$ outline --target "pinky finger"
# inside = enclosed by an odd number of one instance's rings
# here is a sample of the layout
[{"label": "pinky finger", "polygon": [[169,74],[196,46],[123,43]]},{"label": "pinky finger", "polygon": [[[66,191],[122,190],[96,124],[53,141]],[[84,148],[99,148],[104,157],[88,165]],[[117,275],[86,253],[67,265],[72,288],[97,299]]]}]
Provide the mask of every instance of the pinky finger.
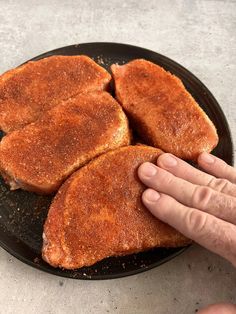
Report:
[{"label": "pinky finger", "polygon": [[180,232],[187,237],[193,240],[211,251],[216,253],[229,260],[236,267],[236,227],[231,224],[199,210],[185,206],[180,203],[173,198],[165,194],[161,194],[152,189],[148,189],[143,192],[142,199],[144,204],[151,212],[154,216],[168,224]]}]

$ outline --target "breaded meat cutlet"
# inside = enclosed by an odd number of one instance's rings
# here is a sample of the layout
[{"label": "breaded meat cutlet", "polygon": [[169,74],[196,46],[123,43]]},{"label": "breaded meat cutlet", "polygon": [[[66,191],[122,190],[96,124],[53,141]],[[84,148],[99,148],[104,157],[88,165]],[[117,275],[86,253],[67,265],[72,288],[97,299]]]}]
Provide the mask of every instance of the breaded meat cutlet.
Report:
[{"label": "breaded meat cutlet", "polygon": [[147,143],[153,146],[161,148],[164,152],[169,152],[181,158],[194,161],[201,152],[211,152],[218,142],[218,138],[215,126],[186,89],[180,79],[165,70],[158,65],[142,59],[138,59],[121,66],[115,64],[111,66],[112,73],[115,81],[116,97],[123,107],[131,121],[132,126],[143,139]]},{"label": "breaded meat cutlet", "polygon": [[74,173],[62,186],[59,190],[51,205],[44,228],[42,255],[44,260],[54,267],[62,267],[68,269],[74,269],[91,265],[107,257],[125,255],[146,250],[157,247],[178,247],[186,245],[191,242],[171,227],[155,218],[143,205],[141,201],[141,195],[145,188],[138,178],[137,169],[140,164],[146,161],[155,162],[161,151],[155,148],[146,146],[127,146],[109,152],[98,157]]},{"label": "breaded meat cutlet", "polygon": [[0,129],[7,133],[19,129],[29,123],[34,121],[45,112],[53,107],[63,100],[70,98],[82,92],[107,90],[111,78],[110,74],[87,56],[52,56],[38,61],[29,62],[17,68],[11,70],[0,76]]},{"label": "breaded meat cutlet", "polygon": [[12,132],[4,137],[0,144],[0,172],[8,184],[14,189],[20,188],[42,194],[48,194],[56,191],[64,180],[74,171],[86,163],[91,159],[100,154],[118,147],[128,145],[130,141],[130,137],[127,119],[120,106],[108,92],[90,92],[92,93],[81,94],[60,104],[47,112],[41,118],[19,130]]}]

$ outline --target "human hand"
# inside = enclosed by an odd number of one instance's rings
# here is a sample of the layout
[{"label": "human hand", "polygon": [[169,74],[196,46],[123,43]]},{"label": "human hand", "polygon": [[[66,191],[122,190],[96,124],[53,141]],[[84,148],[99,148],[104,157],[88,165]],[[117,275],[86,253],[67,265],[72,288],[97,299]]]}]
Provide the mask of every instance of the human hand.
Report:
[{"label": "human hand", "polygon": [[150,188],[146,189],[142,196],[142,200],[145,206],[159,219],[167,223],[189,238],[203,246],[227,259],[236,267],[236,170],[217,157],[203,152],[198,159],[199,166],[209,174],[203,172],[191,166],[182,160],[170,154],[165,153],[160,156],[157,161],[157,166],[148,162],[141,165],[138,170],[138,174],[141,181]]}]

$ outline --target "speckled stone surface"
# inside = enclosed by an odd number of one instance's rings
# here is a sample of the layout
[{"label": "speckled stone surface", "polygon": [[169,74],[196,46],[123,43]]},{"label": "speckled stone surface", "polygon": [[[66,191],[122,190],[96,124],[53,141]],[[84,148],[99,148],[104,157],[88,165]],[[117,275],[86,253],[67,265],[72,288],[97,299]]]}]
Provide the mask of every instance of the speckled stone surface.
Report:
[{"label": "speckled stone surface", "polygon": [[[235,84],[236,62],[236,1],[195,0],[168,0],[98,1],[46,0],[36,1],[26,0],[16,1],[0,0],[0,73],[20,64],[26,60],[46,51],[59,47],[77,43],[100,41],[122,42],[142,46],[166,55],[180,63],[191,71],[207,85],[221,105],[229,122],[234,139],[236,139],[236,88]],[[121,279],[105,281],[79,281],[60,278],[38,271],[22,263],[0,248],[0,314],[20,313],[29,314],[54,313],[59,314],[102,313],[148,314],[154,313],[163,314],[194,313],[200,308],[214,302],[236,302],[236,270],[229,263],[195,245],[183,254],[156,269],[137,275]]]}]

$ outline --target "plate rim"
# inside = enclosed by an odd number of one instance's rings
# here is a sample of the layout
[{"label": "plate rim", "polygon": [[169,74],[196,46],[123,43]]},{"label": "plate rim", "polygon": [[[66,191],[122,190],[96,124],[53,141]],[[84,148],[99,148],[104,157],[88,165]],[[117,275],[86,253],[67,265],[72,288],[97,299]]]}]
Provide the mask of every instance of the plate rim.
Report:
[{"label": "plate rim", "polygon": [[[190,71],[186,68],[174,60],[164,55],[149,49],[134,45],[124,43],[112,42],[90,42],[75,44],[70,45],[57,48],[42,53],[30,59],[19,65],[20,66],[28,62],[32,61],[36,61],[43,58],[55,55],[65,55],[67,54],[58,53],[62,50],[67,49],[76,49],[81,46],[116,46],[132,49],[136,50],[137,49],[144,52],[153,54],[157,57],[159,57],[164,61],[169,64],[182,70],[184,75],[190,75],[192,80],[205,92],[220,114],[224,121],[225,126],[228,132],[228,136],[232,147],[231,160],[230,165],[234,166],[234,145],[232,137],[232,133],[227,119],[221,107],[215,97],[203,82],[199,79]],[[141,273],[154,268],[163,264],[169,261],[182,253],[189,248],[192,244],[185,247],[175,248],[178,249],[176,252],[172,253],[164,258],[145,267],[140,267],[136,269],[120,273],[103,275],[96,275],[96,277],[78,277],[68,276],[68,274],[61,269],[59,273],[54,272],[54,268],[52,267],[47,269],[42,265],[37,264],[32,260],[30,260],[20,254],[17,253],[11,248],[4,243],[0,237],[0,245],[3,249],[16,258],[22,262],[38,270],[43,271],[49,274],[70,279],[89,280],[104,280],[121,278]],[[16,238],[13,233],[8,237],[12,236],[14,238]],[[22,241],[21,243],[25,245]]]},{"label": "plate rim", "polygon": [[[14,250],[9,249],[0,239],[0,244],[1,248],[18,260],[28,266],[39,271],[45,272],[45,273],[56,276],[60,278],[65,278],[75,280],[91,280],[91,281],[119,279],[125,277],[127,277],[139,274],[147,271],[162,265],[185,252],[188,248],[189,248],[194,244],[190,244],[184,247],[177,248],[175,248],[179,250],[175,252],[158,261],[151,264],[146,267],[140,267],[134,270],[129,271],[122,273],[98,275],[95,276],[97,277],[91,277],[88,275],[82,277],[78,277],[68,276],[68,273],[64,272],[63,269],[55,268],[55,269],[59,269],[59,273],[54,273],[54,269],[51,265],[50,264],[51,268],[45,268],[41,265],[39,265],[31,260],[29,260],[21,255],[17,253],[16,254]],[[70,270],[68,271],[72,271],[74,270]]]}]

